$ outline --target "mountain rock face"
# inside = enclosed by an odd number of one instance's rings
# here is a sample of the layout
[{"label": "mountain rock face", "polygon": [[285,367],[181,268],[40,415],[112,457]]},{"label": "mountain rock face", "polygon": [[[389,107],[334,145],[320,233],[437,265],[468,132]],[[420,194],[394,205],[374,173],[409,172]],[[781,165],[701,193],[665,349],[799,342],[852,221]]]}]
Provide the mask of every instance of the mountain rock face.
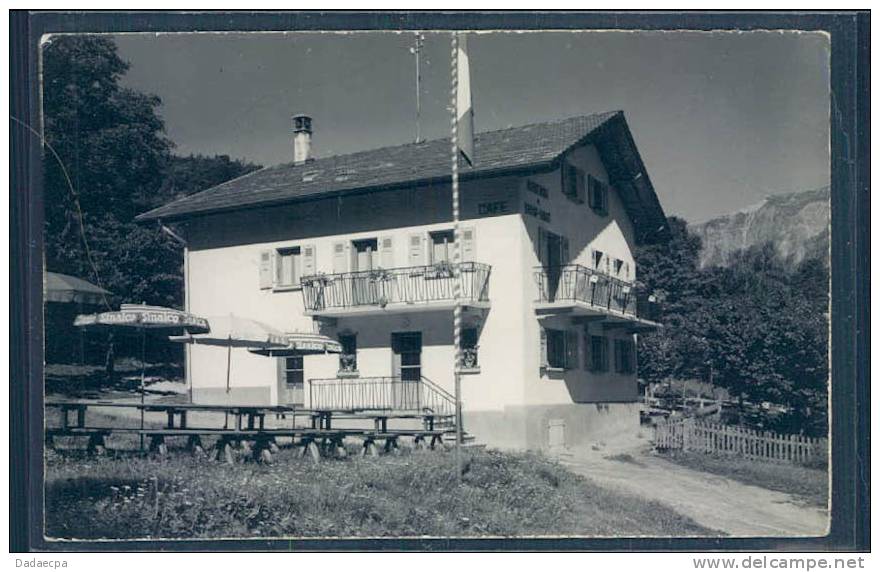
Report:
[{"label": "mountain rock face", "polygon": [[779,253],[788,264],[797,264],[805,258],[813,257],[827,260],[829,256],[830,192],[829,186],[819,189],[771,196],[760,203],[738,212],[722,216],[700,224],[689,226],[689,230],[700,237],[703,242],[700,262],[703,267],[715,265],[726,266],[734,252],[767,243],[773,243]]}]

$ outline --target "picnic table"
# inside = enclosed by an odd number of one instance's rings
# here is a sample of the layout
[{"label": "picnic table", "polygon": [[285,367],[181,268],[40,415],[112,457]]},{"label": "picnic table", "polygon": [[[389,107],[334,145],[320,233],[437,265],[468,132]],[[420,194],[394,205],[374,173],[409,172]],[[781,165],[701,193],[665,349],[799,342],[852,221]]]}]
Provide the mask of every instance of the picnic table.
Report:
[{"label": "picnic table", "polygon": [[[272,451],[277,449],[276,437],[289,437],[300,444],[303,456],[310,455],[316,460],[322,456],[343,456],[345,451],[343,444],[346,437],[357,437],[363,440],[362,454],[378,454],[376,440],[383,441],[385,453],[397,452],[400,437],[413,437],[415,448],[434,447],[442,443],[443,435],[452,430],[447,428],[435,428],[435,414],[397,413],[391,411],[317,410],[287,406],[268,406],[264,405],[145,403],[102,400],[46,400],[45,406],[61,410],[61,427],[47,428],[46,433],[48,445],[57,436],[89,436],[89,452],[100,453],[107,447],[105,439],[113,433],[135,433],[150,439],[150,450],[164,455],[167,451],[165,437],[188,437],[187,448],[195,453],[204,453],[202,437],[217,437],[217,457],[231,460],[233,445],[265,461],[270,461]],[[154,428],[124,427],[105,427],[87,424],[87,412],[96,408],[125,408],[165,414],[165,426]],[[193,427],[188,424],[188,413],[197,411],[223,413],[234,417],[234,427]],[[422,427],[417,429],[389,429],[388,419],[422,419]],[[265,427],[266,414],[294,417],[290,428]],[[332,426],[334,420],[373,420],[373,429]],[[297,416],[310,418],[309,426],[296,427]],[[252,442],[256,445],[252,449],[247,442]]]}]

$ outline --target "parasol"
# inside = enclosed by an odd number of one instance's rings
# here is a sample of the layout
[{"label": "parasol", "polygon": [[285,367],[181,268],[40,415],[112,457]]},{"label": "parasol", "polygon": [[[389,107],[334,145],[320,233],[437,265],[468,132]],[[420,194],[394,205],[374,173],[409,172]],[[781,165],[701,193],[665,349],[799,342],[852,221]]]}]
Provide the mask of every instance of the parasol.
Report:
[{"label": "parasol", "polygon": [[[210,331],[209,322],[205,319],[176,309],[142,304],[121,304],[119,311],[110,311],[92,314],[81,314],[74,319],[74,326],[90,329],[105,329],[130,328],[139,332],[141,336],[141,374],[140,383],[141,405],[144,405],[146,330],[168,335],[188,333],[202,333]],[[140,411],[141,423],[140,445],[143,450],[144,409],[142,406]]]},{"label": "parasol", "polygon": [[47,271],[45,275],[44,290],[44,298],[46,302],[87,304],[88,305],[98,305],[102,304],[106,296],[110,296],[110,292],[82,279],[73,276]]},{"label": "parasol", "polygon": [[233,347],[266,351],[287,346],[287,342],[282,332],[262,322],[229,314],[229,315],[210,318],[211,328],[209,333],[202,333],[194,335],[188,334],[170,337],[171,341],[201,345],[227,347],[227,360],[226,393],[230,392],[231,366],[231,351]]},{"label": "parasol", "polygon": [[285,342],[283,347],[267,348],[253,348],[248,351],[261,355],[273,357],[287,357],[333,353],[342,353],[342,347],[339,342],[322,334],[298,332],[284,333]]}]

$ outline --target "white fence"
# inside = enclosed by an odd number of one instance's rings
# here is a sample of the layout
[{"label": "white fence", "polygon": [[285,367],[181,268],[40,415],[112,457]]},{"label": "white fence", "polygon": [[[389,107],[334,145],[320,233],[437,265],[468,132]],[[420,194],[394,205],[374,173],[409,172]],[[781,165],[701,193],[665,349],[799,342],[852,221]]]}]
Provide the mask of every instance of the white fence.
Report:
[{"label": "white fence", "polygon": [[809,464],[824,461],[827,455],[827,440],[796,435],[779,434],[771,431],[759,431],[737,426],[730,426],[688,419],[661,422],[654,426],[654,447],[660,450],[678,450],[711,453],[733,454],[747,459],[802,464]]}]

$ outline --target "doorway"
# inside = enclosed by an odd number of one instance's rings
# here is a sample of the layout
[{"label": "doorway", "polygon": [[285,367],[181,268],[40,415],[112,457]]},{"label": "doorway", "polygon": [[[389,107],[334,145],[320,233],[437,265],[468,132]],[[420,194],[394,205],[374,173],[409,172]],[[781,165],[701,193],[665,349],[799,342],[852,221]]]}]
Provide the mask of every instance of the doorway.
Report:
[{"label": "doorway", "polygon": [[378,267],[378,239],[364,239],[352,241],[352,258],[351,262],[352,280],[352,301],[354,306],[377,304],[379,299],[378,284],[369,274]]},{"label": "doorway", "polygon": [[405,409],[418,409],[420,404],[421,371],[422,359],[422,332],[394,332],[391,339],[392,351],[392,367],[394,403],[396,408]]}]

